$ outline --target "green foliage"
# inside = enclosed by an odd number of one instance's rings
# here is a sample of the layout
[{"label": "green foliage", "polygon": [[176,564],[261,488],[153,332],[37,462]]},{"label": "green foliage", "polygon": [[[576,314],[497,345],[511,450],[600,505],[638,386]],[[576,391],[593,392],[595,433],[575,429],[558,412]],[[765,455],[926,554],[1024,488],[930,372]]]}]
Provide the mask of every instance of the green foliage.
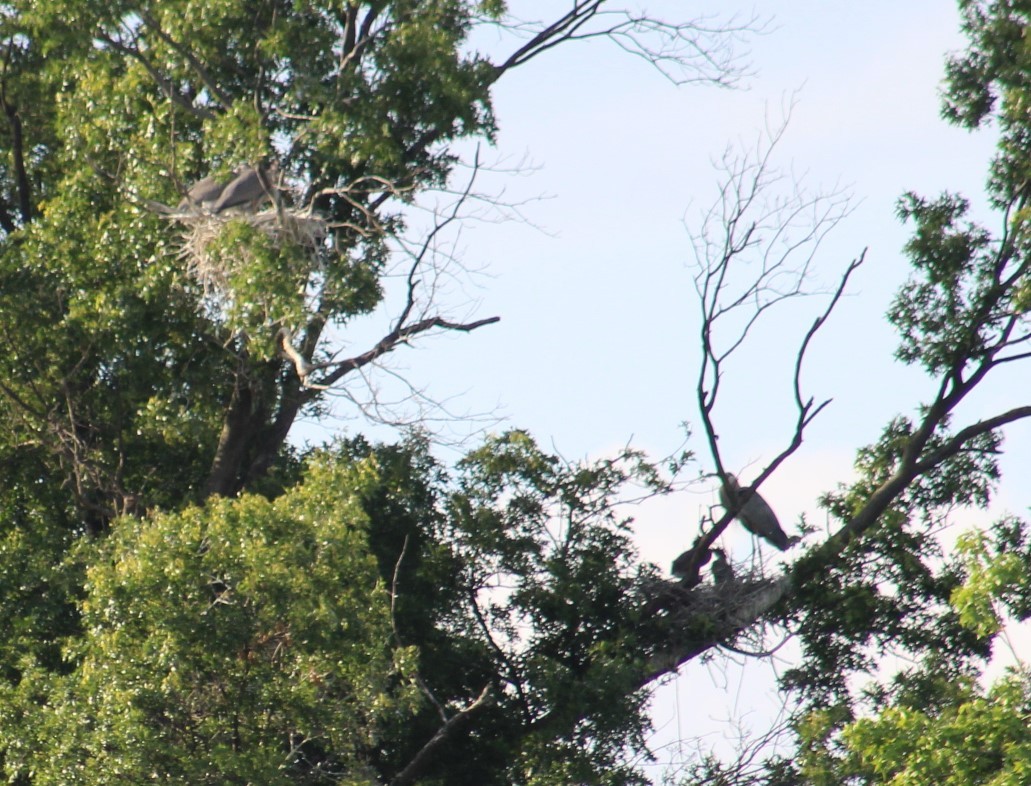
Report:
[{"label": "green foliage", "polygon": [[389,599],[367,549],[366,520],[359,502],[363,489],[376,482],[372,464],[322,461],[310,465],[303,484],[273,502],[251,495],[145,519],[121,518],[106,541],[92,546],[81,611],[85,635],[66,651],[75,668],[64,678],[28,672],[12,700],[24,707],[16,725],[4,724],[6,763],[10,775],[33,773],[34,783],[109,783],[120,780],[202,783],[337,783],[367,780],[368,756],[384,723],[411,710],[414,694],[395,669],[409,658],[402,649],[391,653]]},{"label": "green foliage", "polygon": [[989,559],[985,534],[978,532],[972,532],[960,537],[956,546],[966,559],[967,577],[963,585],[954,590],[951,601],[959,612],[961,622],[982,636],[994,635],[1001,629],[1001,620],[992,602],[1004,588],[1016,584],[1021,580],[1024,566],[1015,554],[1003,554],[994,559]]},{"label": "green foliage", "polygon": [[908,193],[899,204],[900,217],[915,224],[914,236],[905,246],[916,274],[901,288],[888,314],[903,339],[896,356],[908,363],[919,362],[931,373],[964,369],[1005,349],[1014,329],[1013,316],[1023,313],[1019,307],[1028,278],[1026,255],[1027,237],[1026,216],[1017,212],[1007,228],[1012,233],[1001,239],[993,238],[986,229],[964,220],[970,204],[956,195],[943,195],[932,202]]},{"label": "green foliage", "polygon": [[[791,771],[797,782],[816,784],[1014,784],[1028,782],[1031,745],[1027,730],[1029,675],[1016,672],[983,689],[979,678],[1006,620],[1031,616],[1031,553],[1026,522],[1013,517],[960,537],[953,552],[946,552],[934,532],[956,506],[986,507],[999,474],[1000,434],[981,422],[961,433],[949,430],[953,410],[994,368],[1026,357],[1027,294],[1031,273],[1027,210],[1031,117],[1028,112],[1031,68],[1027,2],[959,0],[969,47],[948,61],[944,116],[970,128],[996,122],[1001,134],[988,191],[999,211],[1001,228],[996,234],[969,220],[969,201],[951,193],[930,200],[910,193],[900,201],[899,216],[915,228],[906,250],[914,271],[887,314],[900,333],[899,359],[920,365],[938,380],[938,395],[913,419],[896,417],[877,444],[861,450],[856,466],[860,480],[824,498],[830,514],[847,524],[880,494],[891,499],[829,562],[819,549],[799,562],[794,613],[806,655],[801,665],[787,675],[789,683],[805,691],[808,711],[796,726],[801,746]],[[885,650],[897,651],[915,665],[873,675]]]},{"label": "green foliage", "polygon": [[[912,658],[949,655],[942,669],[963,674],[970,659],[988,655],[991,641],[963,624],[951,600],[965,576],[965,562],[945,553],[939,541],[927,533],[943,513],[960,505],[986,505],[991,482],[998,476],[993,449],[960,453],[943,462],[937,471],[913,480],[860,538],[852,541],[829,563],[818,552],[802,558],[795,567],[798,585],[791,612],[805,652],[803,661],[785,673],[785,683],[804,691],[810,705],[821,708],[852,702],[851,675],[872,670],[885,647],[892,646]],[[821,502],[834,518],[846,524],[878,490],[898,472],[914,433],[913,423],[902,417],[892,420],[877,443],[860,449],[855,465],[859,480],[825,496]],[[937,451],[949,436],[947,430],[929,441],[927,452]]]},{"label": "green foliage", "polygon": [[[458,139],[496,134],[490,87],[503,71],[469,46],[474,24],[492,24],[507,11],[503,0],[399,0],[354,4],[323,0],[11,0],[0,19],[6,49],[0,91],[0,311],[6,346],[0,362],[0,754],[13,783],[324,783],[627,784],[643,782],[628,753],[643,754],[648,683],[672,642],[718,643],[713,610],[697,612],[687,587],[684,616],[656,613],[655,588],[671,587],[635,558],[625,499],[668,492],[668,482],[633,450],[596,462],[566,463],[519,430],[491,437],[447,472],[420,438],[388,447],[354,439],[305,460],[283,445],[299,413],[318,411],[320,394],[278,351],[272,337],[285,325],[308,360],[329,356],[319,338],[380,306],[392,245],[407,205],[427,189],[448,185]],[[940,396],[912,418],[898,416],[856,459],[857,480],[823,500],[831,517],[846,528],[887,488],[890,498],[865,525],[798,560],[791,596],[769,616],[792,625],[804,658],[785,678],[807,699],[798,763],[779,761],[768,782],[1026,782],[1027,679],[1018,674],[983,692],[974,679],[1004,616],[1031,617],[1031,543],[1016,518],[963,542],[957,559],[927,533],[955,505],[985,505],[998,475],[996,430],[951,431],[950,412],[994,366],[1022,357],[1031,288],[1029,60],[1026,2],[961,2],[971,47],[949,62],[946,115],[972,128],[997,119],[1002,135],[990,193],[1005,214],[998,234],[970,221],[965,198],[904,196],[898,212],[915,230],[906,250],[914,271],[888,313],[902,340],[897,356],[942,379]],[[215,217],[207,253],[223,275],[214,292],[184,257],[184,217],[168,210],[202,176],[228,177],[241,163],[281,165],[282,199],[270,216],[317,223],[309,242],[245,216]],[[890,649],[915,663],[856,693],[856,679]],[[404,338],[401,319],[370,356]],[[414,295],[404,319],[424,306]]]},{"label": "green foliage", "polygon": [[65,668],[61,653],[67,639],[81,632],[76,604],[84,578],[82,561],[63,557],[75,539],[70,494],[37,480],[44,475],[46,464],[38,454],[5,450],[0,455],[3,481],[0,492],[0,679],[0,684],[19,680],[24,672],[38,667],[60,671]]},{"label": "green foliage", "polygon": [[1031,174],[1028,155],[1031,144],[1029,103],[1028,96],[1031,92],[1031,40],[1028,36],[1028,6],[1023,0],[959,0],[964,30],[969,42],[966,51],[947,59],[946,88],[943,113],[946,118],[968,128],[980,127],[990,122],[998,125],[1001,136],[989,186],[992,194],[1002,205],[1013,195],[1025,188]]},{"label": "green foliage", "polygon": [[869,774],[868,783],[895,785],[933,783],[945,786],[974,786],[981,784],[1008,786],[1026,783],[1031,773],[1031,738],[1026,719],[1031,707],[1031,682],[1027,674],[1015,673],[998,681],[990,690],[983,692],[970,682],[961,688],[953,704],[934,714],[902,707],[887,709],[876,718],[858,720],[844,731],[844,742],[858,769]]},{"label": "green foliage", "polygon": [[984,229],[972,225],[958,226],[970,207],[965,200],[948,194],[931,203],[910,193],[899,204],[899,215],[905,220],[912,220],[916,225],[914,236],[905,246],[914,268],[923,278],[912,278],[899,292],[889,312],[889,317],[899,330],[903,340],[896,355],[906,362],[921,361],[932,374],[951,367],[961,358],[969,357],[972,352],[983,351],[985,341],[980,332],[991,325],[972,321],[971,316],[981,316],[974,305],[978,297],[977,287],[973,282],[974,260],[985,257],[985,250],[991,247],[991,239]]},{"label": "green foliage", "polygon": [[[494,133],[488,90],[497,73],[465,44],[476,14],[501,14],[504,5],[449,0],[368,4],[349,12],[336,3],[169,0],[150,4],[15,0],[1,19],[7,54],[0,79],[8,133],[0,134],[0,315],[10,327],[7,352],[0,364],[12,412],[11,444],[42,440],[50,471],[73,489],[88,531],[100,530],[133,499],[143,506],[178,508],[215,490],[226,493],[257,484],[284,459],[282,446],[294,417],[312,400],[285,389],[273,337],[280,324],[317,335],[327,324],[343,325],[380,304],[390,234],[402,226],[396,209],[382,203],[385,195],[408,201],[422,189],[444,183],[455,161],[447,148],[457,137]],[[228,292],[208,293],[181,254],[184,228],[154,212],[154,202],[176,205],[189,184],[207,173],[224,177],[240,164],[276,159],[283,171],[287,208],[314,209],[328,235],[306,246],[283,232],[265,232],[240,220],[225,222],[209,250],[223,270]],[[250,419],[230,434],[232,471],[216,483],[211,479],[223,428],[233,405]],[[358,18],[369,21],[366,39],[355,39]]]},{"label": "green foliage", "polygon": [[[641,666],[661,638],[640,613],[648,570],[635,565],[627,523],[615,509],[629,485],[657,494],[666,489],[656,471],[632,452],[597,464],[567,465],[518,432],[498,437],[473,452],[449,478],[420,441],[375,448],[358,439],[304,463],[284,445],[296,416],[317,410],[319,396],[278,353],[272,337],[284,325],[311,359],[327,326],[339,328],[378,307],[402,211],[422,190],[445,185],[456,161],[451,145],[463,136],[492,139],[496,129],[489,90],[502,71],[470,48],[473,24],[492,24],[507,11],[501,0],[431,0],[364,3],[225,0],[13,0],[0,18],[6,49],[0,88],[0,312],[8,350],[0,356],[0,555],[0,676],[0,754],[7,778],[22,783],[358,783],[395,778],[421,756],[447,719],[475,710],[475,729],[462,728],[419,766],[423,782],[632,782],[639,777],[622,757],[627,744],[640,746],[646,725]],[[187,219],[169,217],[190,184],[207,175],[225,179],[241,165],[276,163],[283,172],[272,230],[247,215],[211,216],[201,247],[222,278],[200,275]],[[316,229],[296,237],[283,213]]]},{"label": "green foliage", "polygon": [[[458,463],[456,479],[442,486],[444,476],[417,443],[404,450],[384,447],[373,452],[386,482],[366,502],[373,524],[373,542],[385,580],[396,580],[402,591],[397,611],[400,641],[423,640],[421,673],[439,701],[475,696],[485,683],[507,685],[477,722],[478,734],[461,744],[461,760],[430,772],[430,782],[523,783],[568,783],[570,779],[611,783],[637,783],[638,775],[622,761],[625,746],[643,746],[646,695],[640,682],[640,666],[654,642],[647,639],[636,599],[647,573],[634,563],[627,522],[617,514],[616,504],[631,484],[657,492],[665,488],[653,469],[634,453],[591,464],[569,465],[542,451],[526,433],[515,431],[491,439]],[[428,736],[436,725],[429,707],[407,729]]]}]

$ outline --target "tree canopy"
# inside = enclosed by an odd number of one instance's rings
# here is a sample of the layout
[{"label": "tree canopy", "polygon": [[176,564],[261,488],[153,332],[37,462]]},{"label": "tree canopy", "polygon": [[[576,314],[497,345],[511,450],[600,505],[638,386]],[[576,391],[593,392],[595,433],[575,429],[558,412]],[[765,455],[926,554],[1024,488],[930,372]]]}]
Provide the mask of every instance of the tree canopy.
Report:
[{"label": "tree canopy", "polygon": [[[726,160],[720,200],[695,238],[701,334],[696,400],[701,449],[659,466],[631,447],[597,462],[566,462],[518,428],[488,437],[450,467],[435,455],[422,431],[392,445],[340,434],[309,450],[289,441],[301,415],[320,416],[327,393],[408,342],[487,327],[498,318],[456,319],[436,297],[426,252],[459,211],[443,214],[404,260],[402,305],[378,340],[348,356],[341,335],[379,305],[413,205],[434,188],[470,195],[455,179],[463,140],[493,141],[498,127],[490,90],[509,71],[580,39],[606,38],[675,81],[732,84],[742,73],[735,44],[756,22],[656,19],[597,0],[564,4],[544,23],[524,22],[500,0],[154,0],[12,0],[2,5],[0,93],[0,457],[0,763],[11,783],[509,784],[641,783],[650,685],[683,665],[777,626],[796,635],[803,655],[783,681],[799,695],[796,756],[732,776],[752,783],[1001,783],[1027,780],[1029,675],[1014,673],[987,688],[977,681],[1005,615],[1028,617],[1031,543],[1025,522],[1012,517],[948,550],[933,533],[943,513],[959,505],[985,506],[997,482],[1003,427],[1031,415],[1025,403],[970,421],[959,404],[1006,366],[1027,361],[1029,299],[1027,9],[1015,2],[961,2],[970,48],[949,61],[944,117],[972,128],[993,121],[1002,132],[989,186],[998,226],[974,224],[963,195],[903,195],[898,214],[912,229],[909,277],[887,315],[900,337],[897,359],[920,367],[937,385],[931,400],[910,403],[856,459],[858,479],[821,500],[836,526],[773,576],[736,570],[718,554],[718,582],[702,572],[718,537],[803,439],[822,408],[800,385],[806,352],[865,257],[848,264],[811,329],[800,338],[794,378],[797,419],[783,449],[699,531],[673,579],[636,556],[626,501],[680,489],[687,465],[734,489],[720,447],[718,397],[733,353],[751,339],[768,308],[804,294],[819,241],[848,211],[833,193],[766,203],[769,158]],[[193,196],[198,182],[217,193],[247,171],[261,187],[229,208]],[[918,664],[858,692],[856,676],[870,674],[883,650],[903,652]],[[478,30],[500,31],[507,51],[482,53],[472,43]],[[777,244],[814,214],[797,243]],[[700,778],[732,777],[719,763]]]}]

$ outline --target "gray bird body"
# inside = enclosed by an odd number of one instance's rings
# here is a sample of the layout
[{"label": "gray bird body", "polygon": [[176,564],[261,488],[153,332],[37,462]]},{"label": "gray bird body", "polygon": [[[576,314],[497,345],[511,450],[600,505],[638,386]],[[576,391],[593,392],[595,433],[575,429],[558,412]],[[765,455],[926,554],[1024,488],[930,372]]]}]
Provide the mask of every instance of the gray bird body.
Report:
[{"label": "gray bird body", "polygon": [[180,210],[191,206],[210,207],[219,197],[224,186],[214,178],[209,175],[192,185],[179,205]]},{"label": "gray bird body", "polygon": [[714,558],[710,570],[715,584],[725,584],[735,581],[735,575],[732,566],[727,560],[725,552],[722,549],[716,548],[711,550]]},{"label": "gray bird body", "polygon": [[796,542],[789,538],[781,527],[774,512],[766,501],[750,487],[742,488],[734,475],[727,473],[727,484],[719,489],[721,503],[729,511],[733,512],[740,523],[751,533],[765,540],[783,552]]},{"label": "gray bird body", "polygon": [[263,169],[250,166],[245,166],[237,170],[236,176],[224,187],[212,207],[213,213],[219,213],[232,208],[250,211],[257,210],[264,202],[273,200],[273,186],[267,173]]},{"label": "gray bird body", "polygon": [[235,170],[229,179],[220,181],[212,176],[208,176],[193,184],[179,205],[179,209],[200,208],[216,214],[227,210],[254,211],[267,201],[273,201],[276,190],[273,180],[275,169],[274,163],[273,168],[267,171],[264,167],[243,166]]}]

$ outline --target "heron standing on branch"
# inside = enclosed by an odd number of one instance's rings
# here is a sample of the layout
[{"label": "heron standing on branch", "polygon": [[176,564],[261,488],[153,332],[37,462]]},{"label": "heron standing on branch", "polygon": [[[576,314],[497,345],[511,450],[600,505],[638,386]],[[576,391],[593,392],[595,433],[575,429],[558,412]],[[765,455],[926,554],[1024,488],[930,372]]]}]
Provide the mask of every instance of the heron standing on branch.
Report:
[{"label": "heron standing on branch", "polygon": [[719,490],[720,500],[723,506],[736,517],[741,524],[751,533],[767,541],[781,551],[786,550],[797,542],[798,538],[789,538],[781,527],[777,518],[769,504],[751,487],[741,487],[735,475],[727,473],[726,482]]}]

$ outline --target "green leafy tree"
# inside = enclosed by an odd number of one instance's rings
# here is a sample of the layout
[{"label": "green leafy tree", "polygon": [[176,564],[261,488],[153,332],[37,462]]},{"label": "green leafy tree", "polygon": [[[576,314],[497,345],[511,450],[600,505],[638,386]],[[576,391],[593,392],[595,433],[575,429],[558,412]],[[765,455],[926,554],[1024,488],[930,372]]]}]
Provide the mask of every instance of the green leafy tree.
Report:
[{"label": "green leafy tree", "polygon": [[371,463],[313,463],[303,483],[272,502],[253,494],[148,518],[121,518],[107,539],[82,544],[86,569],[81,632],[65,655],[76,665],[68,674],[56,674],[44,664],[29,668],[6,698],[6,706],[23,710],[5,718],[6,765],[11,776],[30,776],[33,783],[190,782],[330,783],[367,781],[370,776],[357,753],[369,749],[378,730],[395,714],[404,713],[415,697],[406,674],[414,653],[382,646],[390,631],[389,603],[366,543],[367,521],[360,502],[361,490],[376,481]]}]

